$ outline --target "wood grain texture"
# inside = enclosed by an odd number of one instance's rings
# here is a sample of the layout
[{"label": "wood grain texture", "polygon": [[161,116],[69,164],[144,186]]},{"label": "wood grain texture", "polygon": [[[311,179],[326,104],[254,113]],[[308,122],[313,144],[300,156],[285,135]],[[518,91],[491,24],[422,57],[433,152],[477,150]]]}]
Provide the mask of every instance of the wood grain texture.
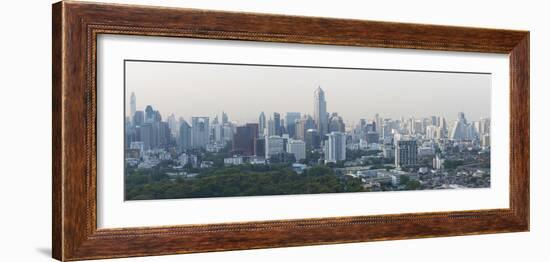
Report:
[{"label": "wood grain texture", "polygon": [[[335,19],[211,11],[187,9],[72,2],[60,2],[53,5],[52,88],[53,220],[53,257],[62,261],[89,259],[259,248],[337,243],[523,231],[529,230],[529,32],[519,31]],[[490,210],[307,219],[256,222],[173,226],[141,228],[97,229],[96,220],[96,87],[96,42],[99,34],[116,34],[257,41],[432,50],[501,53],[510,54],[510,129],[510,208]]]},{"label": "wood grain texture", "polygon": [[61,125],[62,121],[61,112],[62,112],[61,105],[62,98],[61,93],[62,83],[61,85],[62,59],[62,47],[61,30],[62,26],[61,21],[61,5],[54,5],[52,9],[52,68],[52,157],[52,204],[52,256],[57,258],[62,256],[62,226],[63,220],[62,211],[62,196],[63,192],[62,187],[61,160],[62,130]]},{"label": "wood grain texture", "polygon": [[530,81],[530,64],[529,33],[526,33],[525,37],[519,42],[510,53],[510,117],[510,174],[511,172],[510,180],[511,188],[510,203],[511,209],[515,210],[517,217],[522,219],[522,223],[529,227],[530,197],[529,161],[530,131],[530,112],[529,105],[530,93],[529,89]]}]

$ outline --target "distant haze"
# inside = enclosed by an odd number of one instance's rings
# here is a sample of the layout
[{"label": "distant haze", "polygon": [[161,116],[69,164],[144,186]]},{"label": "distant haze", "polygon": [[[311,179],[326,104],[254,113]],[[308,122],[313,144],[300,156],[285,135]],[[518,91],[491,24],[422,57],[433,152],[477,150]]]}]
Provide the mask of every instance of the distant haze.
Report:
[{"label": "distant haze", "polygon": [[313,115],[313,94],[318,85],[325,91],[328,113],[337,112],[349,124],[358,122],[360,118],[372,118],[376,113],[385,118],[443,116],[449,121],[455,120],[458,112],[464,112],[468,120],[476,120],[482,117],[490,117],[491,74],[423,72],[375,70],[282,67],[239,65],[223,65],[126,61],[126,115],[130,114],[130,93],[135,92],[137,100],[137,110],[143,110],[147,105],[151,105],[162,114],[163,118],[173,113],[178,117],[188,119],[193,116],[207,116],[212,118],[224,111],[228,114],[229,119],[238,123],[257,122],[259,114],[263,111],[268,119],[275,112],[280,112],[283,119],[286,112],[299,112]]}]

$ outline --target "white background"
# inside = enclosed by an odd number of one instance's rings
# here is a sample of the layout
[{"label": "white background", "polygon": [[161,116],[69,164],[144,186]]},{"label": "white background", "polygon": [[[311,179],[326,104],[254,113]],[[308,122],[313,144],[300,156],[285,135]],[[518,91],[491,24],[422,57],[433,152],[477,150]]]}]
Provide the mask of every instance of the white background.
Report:
[{"label": "white background", "polygon": [[[521,233],[458,237],[290,248],[285,248],[127,259],[122,261],[276,261],[296,259],[304,260],[329,261],[348,259],[387,261],[407,260],[412,261],[521,261],[548,261],[547,247],[550,240],[550,212],[548,206],[550,178],[545,169],[545,149],[549,146],[544,132],[550,128],[547,117],[550,82],[546,72],[550,67],[548,46],[550,46],[550,29],[546,27],[548,7],[544,7],[544,1],[472,1],[468,0],[448,2],[438,1],[323,1],[243,1],[118,1],[136,3],[148,3],[201,8],[365,19],[519,29],[531,30],[531,149],[531,233]],[[0,127],[0,160],[3,167],[0,188],[0,198],[2,209],[0,219],[1,261],[49,261],[51,240],[51,78],[51,1],[37,1],[13,1],[3,5],[0,12],[2,39],[0,51],[1,74],[0,81],[0,108],[2,123]]]}]

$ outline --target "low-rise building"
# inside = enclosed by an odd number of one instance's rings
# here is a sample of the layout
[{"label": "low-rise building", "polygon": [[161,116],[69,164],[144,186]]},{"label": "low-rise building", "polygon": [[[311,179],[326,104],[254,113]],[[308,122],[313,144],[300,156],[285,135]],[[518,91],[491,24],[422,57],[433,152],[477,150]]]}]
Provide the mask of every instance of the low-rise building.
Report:
[{"label": "low-rise building", "polygon": [[243,157],[239,156],[233,156],[235,157],[225,158],[224,159],[224,165],[227,166],[236,165],[240,165],[244,163]]}]

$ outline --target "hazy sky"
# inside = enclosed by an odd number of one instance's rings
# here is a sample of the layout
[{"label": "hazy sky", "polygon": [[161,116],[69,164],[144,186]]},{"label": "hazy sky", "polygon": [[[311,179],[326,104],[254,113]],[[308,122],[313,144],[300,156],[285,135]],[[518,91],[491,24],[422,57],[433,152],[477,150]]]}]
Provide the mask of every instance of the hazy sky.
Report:
[{"label": "hazy sky", "polygon": [[230,120],[242,123],[251,121],[256,122],[260,112],[265,111],[267,118],[274,112],[280,112],[283,119],[286,112],[299,112],[313,114],[313,92],[319,84],[325,92],[328,112],[336,112],[343,117],[346,123],[357,123],[360,118],[372,118],[376,112],[382,117],[396,118],[413,116],[418,117],[437,115],[445,116],[448,121],[454,121],[458,112],[464,112],[468,120],[475,120],[481,117],[490,117],[491,75],[482,74],[421,72],[285,67],[172,63],[126,61],[126,114],[129,114],[130,93],[135,92],[137,99],[137,110],[144,110],[146,105],[151,105],[162,114],[163,118],[172,113],[187,120],[192,116],[207,116],[211,118],[225,110]]}]

